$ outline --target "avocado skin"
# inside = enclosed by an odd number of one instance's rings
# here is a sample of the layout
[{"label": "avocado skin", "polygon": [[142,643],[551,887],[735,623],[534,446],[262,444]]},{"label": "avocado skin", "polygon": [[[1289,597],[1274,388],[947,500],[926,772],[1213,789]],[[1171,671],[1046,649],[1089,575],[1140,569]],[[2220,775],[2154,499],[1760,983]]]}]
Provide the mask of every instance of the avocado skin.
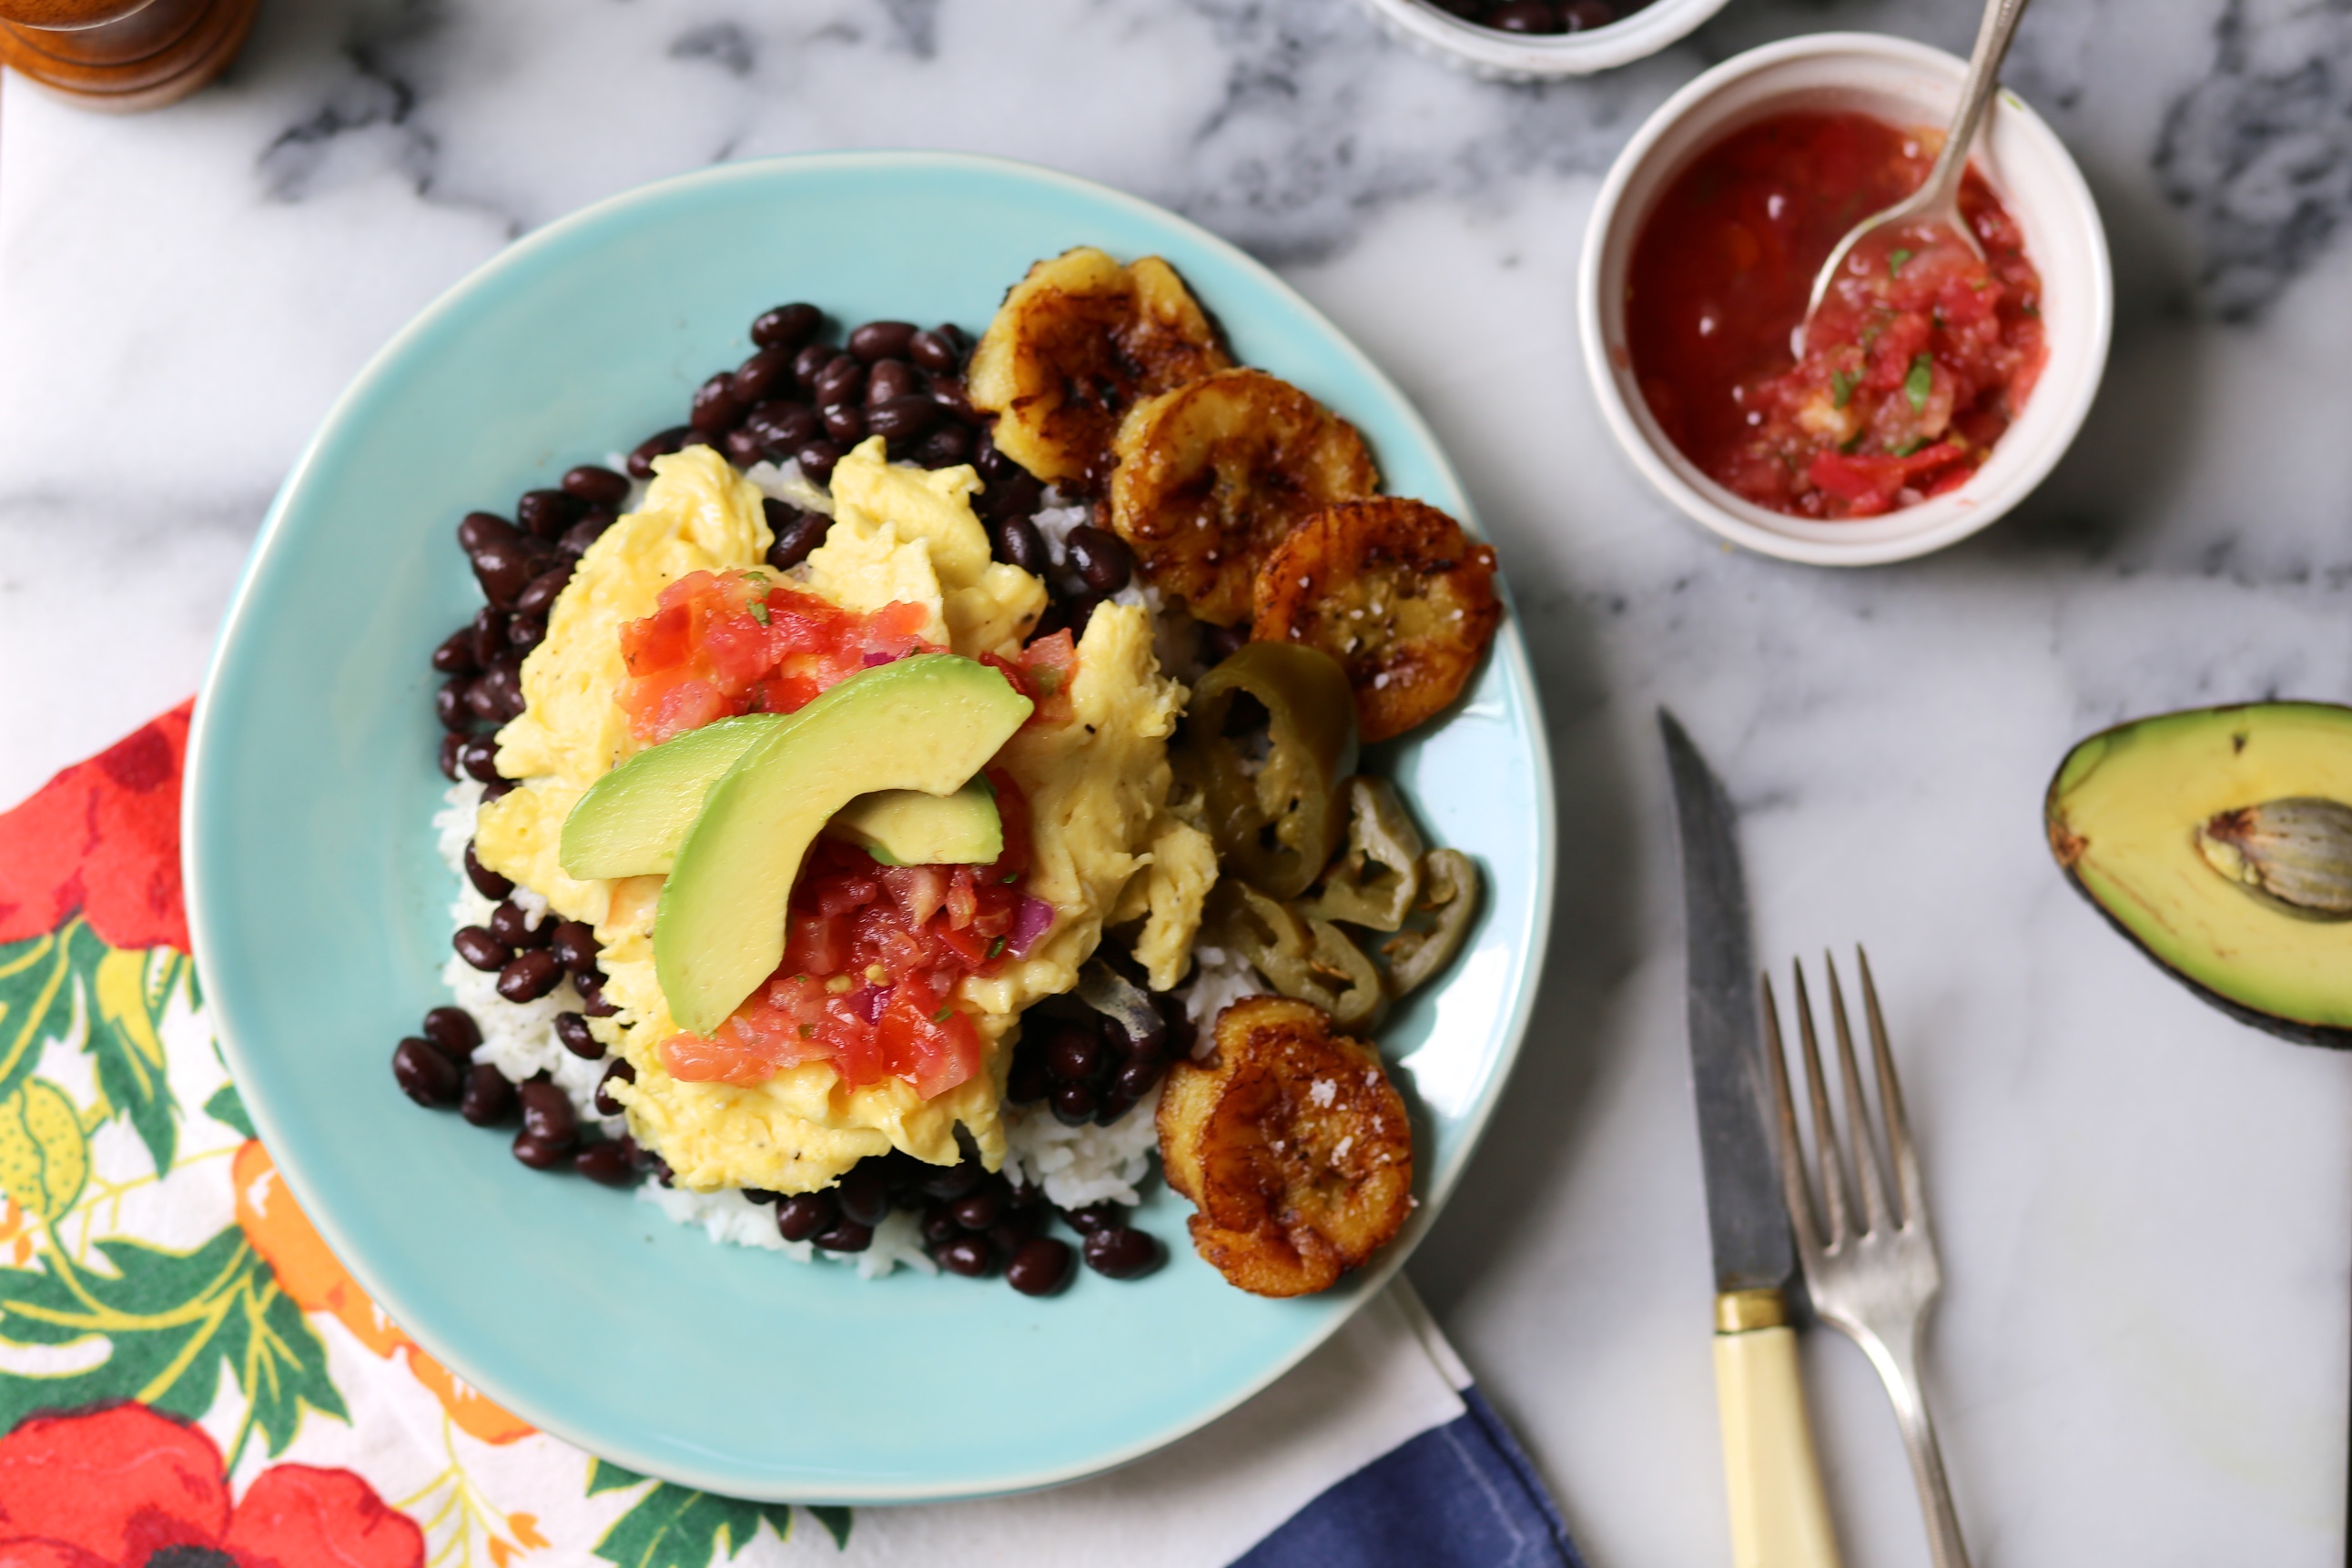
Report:
[{"label": "avocado skin", "polygon": [[2332,709],[2352,731],[2352,706],[2294,700],[2228,705],[2208,708],[2177,710],[2127,721],[2093,734],[2070,748],[2052,776],[2044,796],[2044,831],[2052,853],[2069,884],[2114,929],[2167,975],[2210,1005],[2241,1023],[2298,1044],[2341,1051],[2352,1050],[2352,1030],[2285,1017],[2229,997],[2189,976],[2158,955],[2087,885],[2076,870],[2076,853],[2061,792],[2076,760],[2094,747],[2102,747],[2134,730],[2164,720],[2206,717],[2225,724],[2231,717],[2275,708]]}]

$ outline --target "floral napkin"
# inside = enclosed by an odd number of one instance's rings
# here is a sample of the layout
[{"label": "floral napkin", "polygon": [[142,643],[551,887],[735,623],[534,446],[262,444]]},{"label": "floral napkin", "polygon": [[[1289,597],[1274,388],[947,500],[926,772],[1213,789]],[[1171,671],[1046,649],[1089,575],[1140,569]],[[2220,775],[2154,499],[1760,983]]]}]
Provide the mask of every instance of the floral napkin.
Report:
[{"label": "floral napkin", "polygon": [[[768,1563],[1248,1564],[1255,1568],[1580,1564],[1541,1485],[1402,1281],[1276,1386],[1202,1432],[1119,1472],[1032,1497],[926,1507],[852,1509],[728,1500],[633,1474],[536,1429],[470,1390],[384,1316],[319,1239],[255,1135],[213,1038],[192,962],[179,880],[179,791],[190,706],[183,704],[0,816],[0,1568],[421,1568],[425,1564],[629,1564],[647,1568]],[[399,1113],[388,1071],[384,1113]]]}]

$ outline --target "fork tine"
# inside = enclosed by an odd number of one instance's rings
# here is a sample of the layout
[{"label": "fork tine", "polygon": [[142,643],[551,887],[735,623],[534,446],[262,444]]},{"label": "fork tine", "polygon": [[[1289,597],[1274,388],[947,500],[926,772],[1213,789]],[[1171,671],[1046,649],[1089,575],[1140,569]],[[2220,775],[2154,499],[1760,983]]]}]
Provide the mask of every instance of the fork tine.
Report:
[{"label": "fork tine", "polygon": [[1811,1269],[1822,1248],[1803,1162],[1803,1155],[1785,1057],[1785,1047],[1778,1018],[1777,1004],[1768,973],[1759,976],[1769,1072],[1777,1105],[1776,1148],[1784,1192],[1784,1203],[1790,1214],[1802,1262]]},{"label": "fork tine", "polygon": [[1868,1232],[1883,1232],[1895,1218],[1890,1211],[1885,1176],[1875,1147],[1869,1108],[1864,1099],[1848,1016],[1832,956],[1825,951],[1832,1017],[1839,1061],[1842,1097],[1847,1114],[1853,1170],[1863,1202]]},{"label": "fork tine", "polygon": [[1867,1026],[1870,1034],[1888,1146],[1894,1161],[1902,1206],[1902,1221],[1906,1226],[1925,1221],[1924,1189],[1881,1009],[1865,952],[1858,943],[1856,949]]},{"label": "fork tine", "polygon": [[1828,1235],[1827,1246],[1834,1249],[1850,1237],[1849,1208],[1842,1158],[1838,1149],[1835,1123],[1831,1114],[1811,1010],[1801,961],[1792,960],[1796,1014],[1808,1082]]}]

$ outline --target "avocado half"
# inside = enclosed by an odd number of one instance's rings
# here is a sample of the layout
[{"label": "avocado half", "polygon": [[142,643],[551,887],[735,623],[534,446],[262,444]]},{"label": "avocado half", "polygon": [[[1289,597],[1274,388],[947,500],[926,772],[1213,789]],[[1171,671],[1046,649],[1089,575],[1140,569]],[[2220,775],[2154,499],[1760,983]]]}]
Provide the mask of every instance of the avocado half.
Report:
[{"label": "avocado half", "polygon": [[2334,801],[2352,807],[2352,707],[2316,703],[2274,702],[2168,713],[2116,727],[2077,744],[2056,771],[2045,800],[2045,826],[2053,855],[2079,891],[2151,958],[2212,1004],[2243,1021],[2302,1043],[2352,1049],[2352,922],[2302,914],[2224,873],[2199,832],[2273,802]]}]

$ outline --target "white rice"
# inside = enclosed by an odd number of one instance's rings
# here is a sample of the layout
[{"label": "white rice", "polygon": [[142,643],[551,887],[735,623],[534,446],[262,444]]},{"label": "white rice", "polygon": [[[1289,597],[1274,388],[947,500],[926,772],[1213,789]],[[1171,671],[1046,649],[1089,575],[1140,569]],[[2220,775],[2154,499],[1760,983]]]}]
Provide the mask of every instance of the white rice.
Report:
[{"label": "white rice", "polygon": [[780,465],[765,460],[744,471],[744,476],[766,496],[809,512],[833,517],[834,504],[828,491],[804,476],[796,458]]},{"label": "white rice", "polygon": [[1192,949],[1198,967],[1191,983],[1173,993],[1197,1030],[1193,1051],[1195,1058],[1206,1057],[1213,1046],[1212,1031],[1216,1016],[1229,1004],[1248,996],[1271,994],[1273,989],[1240,953],[1203,943]]},{"label": "white rice", "polygon": [[1156,1090],[1107,1128],[1089,1122],[1073,1127],[1061,1123],[1044,1103],[1006,1107],[1004,1119],[1007,1142],[1004,1174],[1042,1188],[1050,1201],[1067,1209],[1109,1200],[1131,1207],[1141,1200],[1137,1187],[1148,1176],[1157,1144],[1156,1113],[1159,1093]]}]

